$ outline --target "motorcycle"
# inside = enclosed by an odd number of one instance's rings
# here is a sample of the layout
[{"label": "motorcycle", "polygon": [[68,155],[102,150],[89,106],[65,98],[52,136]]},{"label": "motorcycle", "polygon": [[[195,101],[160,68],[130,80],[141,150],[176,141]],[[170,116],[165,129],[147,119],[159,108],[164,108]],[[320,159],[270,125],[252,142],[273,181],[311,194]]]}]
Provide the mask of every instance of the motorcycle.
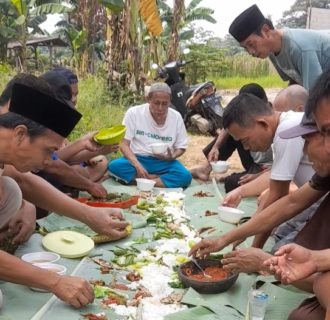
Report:
[{"label": "motorcycle", "polygon": [[217,133],[217,129],[222,129],[222,122],[223,108],[221,104],[221,96],[217,93],[213,82],[208,82],[188,87],[185,82],[185,73],[180,70],[182,68],[193,61],[178,60],[170,62],[161,67],[155,64],[153,64],[152,68],[157,70],[157,75],[153,80],[164,79],[164,82],[168,84],[171,89],[171,107],[179,112],[184,120],[186,127],[196,129],[202,133],[209,133],[215,137]]}]

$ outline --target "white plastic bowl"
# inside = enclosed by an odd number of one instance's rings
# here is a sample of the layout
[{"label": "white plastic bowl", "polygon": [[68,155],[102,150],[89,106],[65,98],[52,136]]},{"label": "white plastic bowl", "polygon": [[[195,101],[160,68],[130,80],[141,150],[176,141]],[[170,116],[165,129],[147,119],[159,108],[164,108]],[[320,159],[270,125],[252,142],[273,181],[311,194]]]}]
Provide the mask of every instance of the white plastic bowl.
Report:
[{"label": "white plastic bowl", "polygon": [[57,261],[61,258],[60,257],[57,253],[43,251],[41,252],[36,252],[24,254],[21,258],[23,261],[28,262],[33,264],[46,263],[52,263]]},{"label": "white plastic bowl", "polygon": [[243,216],[245,212],[239,209],[230,207],[221,206],[219,207],[218,207],[220,218],[222,221],[234,224],[237,224]]},{"label": "white plastic bowl", "polygon": [[166,143],[152,143],[154,144],[150,144],[150,146],[152,150],[153,154],[161,154],[166,152],[168,148],[169,145]]},{"label": "white plastic bowl", "polygon": [[153,188],[156,182],[152,180],[148,179],[141,178],[137,178],[136,180],[137,184],[137,188],[142,191],[151,191]]},{"label": "white plastic bowl", "polygon": [[[34,266],[44,269],[46,269],[52,272],[55,272],[60,275],[64,275],[67,273],[67,269],[65,266],[53,263],[35,263]],[[41,292],[50,292],[46,290],[45,289],[30,287],[31,290]]]},{"label": "white plastic bowl", "polygon": [[34,265],[40,268],[49,270],[50,271],[55,272],[60,275],[62,275],[66,274],[67,270],[68,269],[64,266],[59,264],[51,263],[40,263],[34,264]]},{"label": "white plastic bowl", "polygon": [[219,161],[215,162],[211,162],[211,166],[213,171],[217,173],[224,173],[228,170],[229,166],[229,163],[226,161]]}]

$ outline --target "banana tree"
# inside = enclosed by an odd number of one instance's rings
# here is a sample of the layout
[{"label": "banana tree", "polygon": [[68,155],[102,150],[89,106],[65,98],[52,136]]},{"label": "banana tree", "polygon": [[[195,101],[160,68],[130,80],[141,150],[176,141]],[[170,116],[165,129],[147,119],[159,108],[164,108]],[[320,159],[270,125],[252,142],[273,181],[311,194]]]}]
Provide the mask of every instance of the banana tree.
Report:
[{"label": "banana tree", "polygon": [[168,58],[169,61],[176,60],[178,55],[179,39],[179,31],[182,18],[183,19],[184,15],[185,5],[184,0],[174,0],[173,13],[172,21],[171,26],[171,32],[167,54]]},{"label": "banana tree", "polygon": [[131,87],[140,92],[141,86],[140,82],[141,64],[141,52],[140,48],[141,40],[140,34],[139,15],[138,16],[139,9],[137,0],[111,0],[103,1],[99,0],[107,7],[107,31],[105,55],[108,68],[108,80],[110,85],[112,84],[119,85],[123,88]]},{"label": "banana tree", "polygon": [[26,44],[30,34],[29,29],[32,29],[31,33],[44,33],[40,28],[40,24],[47,20],[47,14],[62,13],[69,13],[72,9],[66,6],[61,4],[54,1],[18,0],[8,0],[7,2],[11,5],[14,10],[14,13],[16,17],[15,22],[15,28],[18,34],[17,39],[21,44],[21,50],[20,54],[21,58],[21,65],[24,72],[26,69],[27,48]]},{"label": "banana tree", "polygon": [[7,46],[9,42],[15,38],[16,31],[15,28],[15,19],[13,16],[13,12],[12,7],[9,1],[1,0],[0,1],[0,61],[6,61]]},{"label": "banana tree", "polygon": [[[194,21],[200,20],[207,21],[211,23],[216,23],[216,20],[213,18],[214,10],[209,8],[199,6],[203,0],[192,0],[185,8],[179,7],[175,2],[173,9],[163,0],[159,0],[159,6],[161,10],[161,17],[163,22],[165,26],[161,39],[164,48],[168,48],[172,55],[169,56],[169,59],[176,59],[178,52],[178,42],[188,40],[194,37],[194,33],[193,29],[191,25]],[[179,17],[175,11],[178,11],[183,10],[183,14],[181,11],[181,17]],[[184,5],[184,1],[179,4],[180,6]]]}]

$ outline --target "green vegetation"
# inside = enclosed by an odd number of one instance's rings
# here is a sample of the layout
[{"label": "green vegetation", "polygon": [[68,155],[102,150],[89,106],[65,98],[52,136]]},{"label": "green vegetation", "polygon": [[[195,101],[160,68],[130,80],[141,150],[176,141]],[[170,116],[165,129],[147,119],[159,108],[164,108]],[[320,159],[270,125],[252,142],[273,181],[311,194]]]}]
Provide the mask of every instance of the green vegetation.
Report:
[{"label": "green vegetation", "polygon": [[83,117],[69,138],[74,139],[87,132],[97,130],[103,127],[109,127],[122,122],[123,116],[128,106],[122,106],[112,103],[110,98],[111,96],[105,80],[103,78],[94,76],[89,76],[79,81],[79,92],[77,108],[79,112],[83,114]]},{"label": "green vegetation", "polygon": [[287,82],[284,82],[278,75],[274,74],[271,75],[259,77],[243,77],[239,76],[219,78],[210,78],[207,80],[213,81],[218,89],[238,89],[242,87],[244,85],[251,82],[256,83],[260,85],[265,88],[283,88],[287,86]]},{"label": "green vegetation", "polygon": [[4,64],[0,63],[0,93],[2,92],[6,85],[15,74],[15,72],[8,64]]}]

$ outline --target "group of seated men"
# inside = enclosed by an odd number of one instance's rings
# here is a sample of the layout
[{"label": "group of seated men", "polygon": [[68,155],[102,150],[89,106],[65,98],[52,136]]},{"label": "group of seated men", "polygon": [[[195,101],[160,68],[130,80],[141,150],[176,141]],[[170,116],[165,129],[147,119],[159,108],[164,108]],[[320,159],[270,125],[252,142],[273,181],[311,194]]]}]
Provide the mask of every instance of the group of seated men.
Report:
[{"label": "group of seated men", "polygon": [[[330,123],[330,36],[323,32],[294,29],[275,29],[270,20],[264,17],[257,6],[253,5],[241,13],[231,24],[229,31],[234,38],[252,55],[259,58],[269,57],[282,78],[305,87],[305,93],[297,87],[290,86],[282,91],[276,98],[272,107],[266,102],[249,93],[241,93],[226,106],[223,116],[223,125],[226,132],[245,149],[254,152],[266,152],[272,145],[273,161],[270,170],[264,172],[255,179],[246,183],[239,181],[238,186],[226,195],[222,205],[237,206],[244,197],[261,195],[257,211],[248,222],[215,239],[204,239],[193,247],[190,254],[204,257],[231,244],[237,249],[225,255],[222,261],[225,268],[234,272],[249,272],[272,273],[285,284],[289,283],[305,291],[316,294],[311,298],[306,300],[290,314],[289,319],[312,320],[330,319],[330,294],[329,290],[330,272],[329,247],[330,247],[328,210],[329,202],[330,151],[328,142]],[[238,244],[248,236],[255,236],[251,248],[238,248]],[[270,253],[261,249],[271,234],[273,247]],[[292,181],[298,190],[290,192]]]},{"label": "group of seated men", "polygon": [[[271,105],[261,88],[254,84],[244,87],[225,109],[223,116],[223,132],[203,151],[209,160],[226,159],[237,148],[246,172],[228,180],[224,205],[237,206],[243,197],[262,195],[257,212],[248,222],[216,239],[204,239],[193,247],[190,254],[203,257],[249,236],[256,235],[252,248],[235,250],[225,256],[222,262],[226,268],[236,272],[272,272],[284,283],[291,283],[304,290],[315,293],[315,297],[306,301],[290,315],[290,319],[330,319],[330,301],[329,220],[326,216],[329,204],[330,158],[329,138],[330,117],[330,37],[308,31],[274,29],[270,21],[263,16],[255,4],[235,19],[229,31],[249,53],[260,58],[270,57],[282,78],[296,84],[283,89]],[[108,163],[103,155],[118,150],[118,146],[99,146],[93,140],[93,132],[70,144],[64,141],[81,117],[75,106],[78,78],[67,69],[55,69],[39,77],[28,75],[17,76],[7,86],[0,98],[0,162],[3,166],[0,181],[1,193],[0,216],[0,238],[8,238],[17,244],[24,242],[34,230],[36,214],[34,206],[47,211],[54,211],[85,223],[98,233],[108,235],[115,239],[124,237],[127,223],[117,209],[92,208],[73,200],[66,195],[68,187],[87,191],[102,198],[107,192],[100,183],[105,172],[128,185],[138,177],[153,179],[158,187],[188,187],[193,175],[207,179],[210,172],[209,164],[190,172],[177,160],[187,149],[187,135],[181,115],[170,108],[171,90],[165,83],[152,84],[145,104],[128,109],[123,122],[127,128],[125,137],[120,146],[123,157]],[[80,308],[94,300],[93,291],[87,281],[78,277],[62,276],[39,269],[0,250],[0,279],[49,290],[65,302]],[[155,142],[167,142],[167,151],[161,154],[153,154],[150,145]],[[261,249],[271,232],[275,243],[271,254]],[[292,181],[298,189],[290,193]],[[252,181],[248,174],[255,174]]]}]

